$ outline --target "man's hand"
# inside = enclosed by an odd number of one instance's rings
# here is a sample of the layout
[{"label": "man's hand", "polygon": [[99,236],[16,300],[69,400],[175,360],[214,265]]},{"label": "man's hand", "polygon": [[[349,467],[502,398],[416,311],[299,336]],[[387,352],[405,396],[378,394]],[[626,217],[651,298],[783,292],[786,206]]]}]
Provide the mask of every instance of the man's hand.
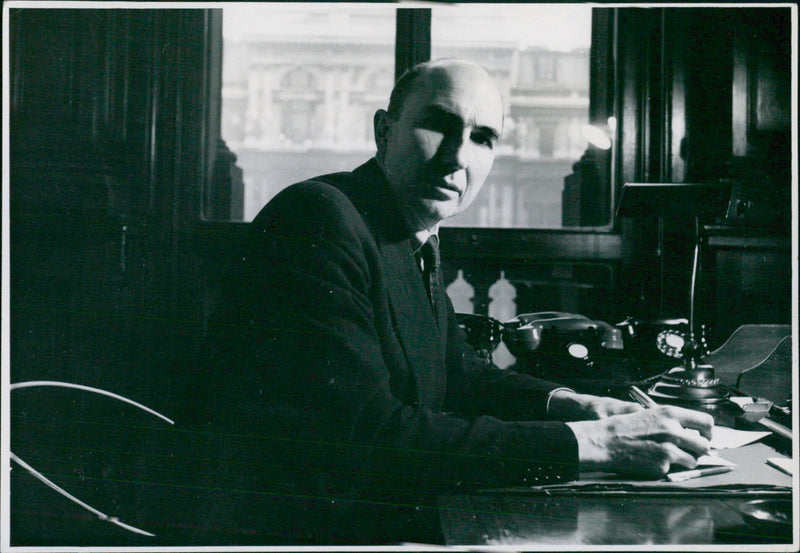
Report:
[{"label": "man's hand", "polygon": [[681,465],[690,469],[696,466],[698,457],[709,452],[711,433],[714,422],[711,415],[674,406],[662,406],[658,408],[611,416],[597,420],[567,422],[578,440],[579,456],[582,471],[598,470],[649,477],[660,477],[667,473],[673,464]]},{"label": "man's hand", "polygon": [[636,403],[618,400],[612,398],[576,393],[569,390],[557,390],[551,397],[548,412],[550,419],[566,421],[591,420],[603,419],[610,416],[641,411],[642,407]]}]

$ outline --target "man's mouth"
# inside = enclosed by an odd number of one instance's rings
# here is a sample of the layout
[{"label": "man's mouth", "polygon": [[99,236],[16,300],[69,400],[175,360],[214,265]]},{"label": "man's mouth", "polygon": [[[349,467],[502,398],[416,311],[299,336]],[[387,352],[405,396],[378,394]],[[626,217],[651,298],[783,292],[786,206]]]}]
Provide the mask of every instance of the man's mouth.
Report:
[{"label": "man's mouth", "polygon": [[462,192],[461,188],[456,185],[445,180],[439,180],[432,183],[432,187],[436,190],[441,190],[450,192],[460,196]]}]

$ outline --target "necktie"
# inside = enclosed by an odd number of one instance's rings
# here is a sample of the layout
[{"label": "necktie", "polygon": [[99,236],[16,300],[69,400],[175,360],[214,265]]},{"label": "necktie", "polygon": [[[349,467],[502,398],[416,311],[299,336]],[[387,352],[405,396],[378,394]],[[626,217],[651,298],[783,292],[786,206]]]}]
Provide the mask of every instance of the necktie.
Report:
[{"label": "necktie", "polygon": [[431,235],[422,247],[420,251],[422,262],[422,276],[431,305],[436,314],[438,305],[441,300],[441,290],[439,284],[440,262],[439,241],[437,235]]}]

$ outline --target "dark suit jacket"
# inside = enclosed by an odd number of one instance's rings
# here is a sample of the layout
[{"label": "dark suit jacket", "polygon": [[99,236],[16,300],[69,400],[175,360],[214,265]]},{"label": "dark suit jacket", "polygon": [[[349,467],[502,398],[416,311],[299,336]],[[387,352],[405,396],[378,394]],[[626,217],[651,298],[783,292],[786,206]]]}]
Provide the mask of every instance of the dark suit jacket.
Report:
[{"label": "dark suit jacket", "polygon": [[[413,254],[415,247],[404,226],[386,179],[374,159],[351,172],[328,175],[293,185],[276,196],[252,222],[250,234],[221,295],[220,306],[209,324],[215,372],[212,424],[224,431],[229,467],[220,470],[220,478],[232,477],[227,484],[275,499],[295,498],[305,516],[292,518],[295,534],[330,536],[323,520],[339,526],[342,512],[352,524],[356,512],[373,512],[381,506],[425,507],[442,492],[484,487],[552,483],[577,477],[577,442],[565,423],[546,420],[545,401],[554,384],[503,370],[481,360],[467,343],[448,300],[441,315],[447,326],[438,328]],[[392,535],[391,521],[382,513],[383,535]],[[295,510],[295,506],[276,509],[282,514]]]}]

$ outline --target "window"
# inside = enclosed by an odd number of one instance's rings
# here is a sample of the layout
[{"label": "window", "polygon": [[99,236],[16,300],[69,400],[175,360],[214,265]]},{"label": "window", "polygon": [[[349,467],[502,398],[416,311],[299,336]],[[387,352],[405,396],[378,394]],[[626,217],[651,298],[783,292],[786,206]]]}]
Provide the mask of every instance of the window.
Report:
[{"label": "window", "polygon": [[278,3],[265,5],[243,5],[223,7],[223,52],[222,137],[237,156],[237,163],[243,171],[243,220],[250,221],[267,201],[284,187],[300,180],[321,174],[352,169],[373,155],[372,114],[384,106],[393,85],[394,61],[395,7],[390,5],[371,6]]},{"label": "window", "polygon": [[[275,4],[223,6],[223,42],[222,137],[236,156],[243,173],[243,194],[231,194],[243,204],[232,210],[248,222],[283,187],[314,175],[352,169],[374,154],[372,116],[377,109],[385,108],[394,80],[396,7],[389,4]],[[590,49],[592,36],[592,9],[586,5],[492,4],[464,4],[432,6],[431,36],[410,38],[431,44],[431,58],[454,57],[475,61],[488,70],[499,84],[505,100],[505,129],[493,171],[474,205],[446,225],[495,228],[559,228],[588,224],[569,210],[586,211],[575,204],[587,177],[568,179],[574,165],[587,151],[586,127],[589,120]],[[608,208],[597,207],[606,211],[602,217],[589,218],[591,226],[608,224]]]},{"label": "window", "polygon": [[506,104],[505,126],[494,167],[480,195],[468,210],[443,224],[454,226],[471,226],[501,228],[561,228],[563,224],[562,196],[564,189],[564,178],[572,172],[572,166],[585,152],[587,144],[582,128],[589,120],[589,54],[591,42],[591,7],[583,5],[566,6],[525,4],[503,6],[474,4],[470,5],[434,7],[432,14],[432,58],[453,57],[474,61],[488,70],[499,84]]}]

